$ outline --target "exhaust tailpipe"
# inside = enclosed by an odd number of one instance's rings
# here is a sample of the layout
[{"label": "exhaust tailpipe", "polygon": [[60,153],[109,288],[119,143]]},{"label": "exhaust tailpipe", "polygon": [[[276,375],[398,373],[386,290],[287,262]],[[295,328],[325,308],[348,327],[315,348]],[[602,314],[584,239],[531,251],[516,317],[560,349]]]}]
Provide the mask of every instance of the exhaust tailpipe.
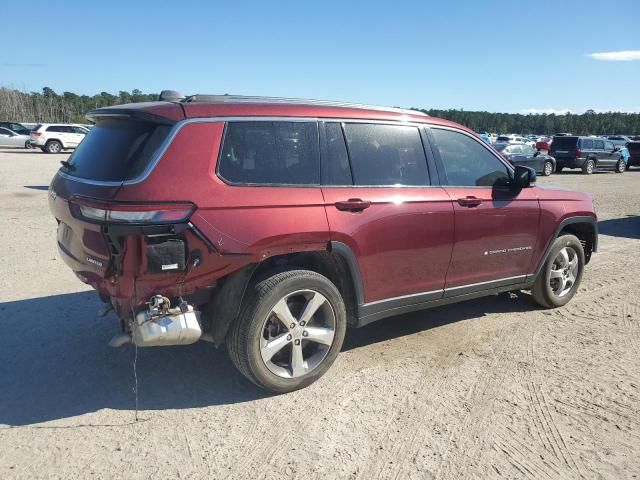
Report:
[{"label": "exhaust tailpipe", "polygon": [[128,343],[131,343],[132,339],[130,334],[125,332],[117,334],[109,341],[108,346],[114,348],[118,348]]}]

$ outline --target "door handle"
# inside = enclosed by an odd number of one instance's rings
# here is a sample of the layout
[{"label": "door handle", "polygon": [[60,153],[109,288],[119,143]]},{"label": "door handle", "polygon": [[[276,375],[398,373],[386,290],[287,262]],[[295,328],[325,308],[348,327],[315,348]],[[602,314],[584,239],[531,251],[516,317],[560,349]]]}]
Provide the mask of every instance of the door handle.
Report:
[{"label": "door handle", "polygon": [[370,207],[371,203],[372,202],[356,198],[354,199],[350,199],[342,201],[338,201],[334,204],[336,208],[341,211],[345,211],[358,212]]},{"label": "door handle", "polygon": [[466,197],[458,198],[457,200],[460,206],[471,208],[479,206],[482,203],[482,199],[472,196],[468,196]]}]

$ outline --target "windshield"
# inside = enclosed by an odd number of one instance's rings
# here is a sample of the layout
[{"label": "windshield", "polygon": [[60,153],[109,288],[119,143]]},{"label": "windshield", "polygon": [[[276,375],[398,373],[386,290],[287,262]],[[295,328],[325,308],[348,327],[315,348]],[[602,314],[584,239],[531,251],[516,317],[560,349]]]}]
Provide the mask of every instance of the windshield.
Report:
[{"label": "windshield", "polygon": [[69,159],[63,170],[67,173],[76,177],[101,181],[122,181],[132,179],[141,174],[149,164],[155,153],[168,135],[171,126],[139,121],[123,120],[104,120],[95,125],[88,133]]}]

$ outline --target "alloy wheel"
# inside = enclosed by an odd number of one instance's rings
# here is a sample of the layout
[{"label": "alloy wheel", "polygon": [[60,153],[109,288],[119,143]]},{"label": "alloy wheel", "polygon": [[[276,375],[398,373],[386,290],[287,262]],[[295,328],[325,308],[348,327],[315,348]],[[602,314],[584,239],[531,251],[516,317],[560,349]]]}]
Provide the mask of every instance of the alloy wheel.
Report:
[{"label": "alloy wheel", "polygon": [[577,278],[579,265],[578,256],[577,252],[572,247],[568,246],[561,249],[552,264],[549,279],[549,285],[554,295],[559,297],[563,297],[571,291],[575,284]]},{"label": "alloy wheel", "polygon": [[553,166],[551,162],[546,162],[544,166],[544,175],[547,176],[551,175],[553,168]]},{"label": "alloy wheel", "polygon": [[290,293],[281,298],[273,307],[264,322],[260,342],[260,353],[265,366],[274,374],[283,378],[294,378],[303,376],[319,366],[328,354],[335,337],[336,319],[335,313],[330,303],[325,296],[314,290],[306,289]]},{"label": "alloy wheel", "polygon": [[594,169],[595,166],[593,161],[588,161],[587,166],[587,171],[589,174],[593,173]]}]

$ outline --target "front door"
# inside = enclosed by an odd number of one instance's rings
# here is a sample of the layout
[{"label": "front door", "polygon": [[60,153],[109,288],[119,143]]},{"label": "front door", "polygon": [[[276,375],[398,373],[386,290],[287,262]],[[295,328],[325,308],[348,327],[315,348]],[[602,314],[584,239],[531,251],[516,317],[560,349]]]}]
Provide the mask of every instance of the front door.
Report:
[{"label": "front door", "polygon": [[446,295],[463,294],[466,288],[477,289],[522,281],[528,270],[536,244],[540,212],[536,189],[526,188],[519,191],[510,190],[507,184],[509,178],[508,169],[501,159],[472,135],[458,130],[443,128],[431,128],[436,156],[444,187],[451,199],[455,214],[455,236],[451,260],[446,279]]},{"label": "front door", "polygon": [[345,243],[355,255],[363,282],[364,304],[409,295],[426,293],[429,299],[441,298],[452,248],[453,232],[453,210],[449,197],[441,186],[432,186],[420,130],[417,126],[358,123],[326,122],[322,156],[323,170],[323,192],[332,241]]},{"label": "front door", "polygon": [[610,141],[604,141],[604,147],[603,145],[604,150],[602,154],[602,164],[607,167],[612,168],[616,165],[621,155],[615,149],[615,145]]}]

